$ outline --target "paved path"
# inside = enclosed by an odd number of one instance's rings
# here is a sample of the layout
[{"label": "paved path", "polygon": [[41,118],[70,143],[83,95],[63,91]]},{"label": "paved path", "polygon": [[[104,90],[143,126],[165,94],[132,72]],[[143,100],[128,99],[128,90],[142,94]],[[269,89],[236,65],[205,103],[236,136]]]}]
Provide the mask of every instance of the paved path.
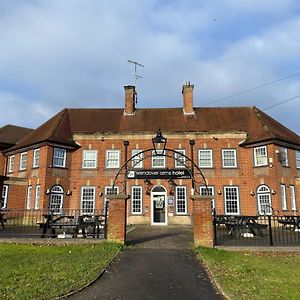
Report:
[{"label": "paved path", "polygon": [[85,299],[144,299],[207,299],[211,300],[216,299],[223,299],[212,286],[208,277],[205,271],[190,249],[192,238],[191,227],[176,227],[178,226],[158,227],[142,226],[136,228],[128,234],[128,239],[135,246],[131,249],[125,250],[112,265],[96,283],[82,292],[75,295],[70,298],[76,300]]}]

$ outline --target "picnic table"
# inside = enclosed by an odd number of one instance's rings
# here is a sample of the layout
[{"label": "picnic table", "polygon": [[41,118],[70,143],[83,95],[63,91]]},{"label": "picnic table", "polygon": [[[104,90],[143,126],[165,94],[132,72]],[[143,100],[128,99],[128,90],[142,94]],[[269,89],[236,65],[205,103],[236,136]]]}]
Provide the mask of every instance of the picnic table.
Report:
[{"label": "picnic table", "polygon": [[300,216],[296,216],[290,215],[288,216],[284,216],[278,219],[278,223],[282,224],[283,226],[284,227],[291,226],[293,227],[295,231],[300,231]]},{"label": "picnic table", "polygon": [[[263,230],[267,228],[268,224],[262,224],[258,223],[258,220],[259,216],[229,216],[223,215],[225,216],[217,216],[216,219],[216,224],[224,224],[228,230],[229,230],[228,235],[233,235],[239,230],[245,237],[262,236],[264,235]],[[250,233],[252,235],[247,235]],[[243,230],[243,232],[240,231]]]},{"label": "picnic table", "polygon": [[42,229],[42,233],[41,237],[44,238],[49,230],[51,233],[51,237],[57,237],[56,233],[56,229],[72,229],[72,233],[73,237],[77,236],[81,233],[84,238],[88,236],[88,228],[92,228],[92,236],[99,238],[100,236],[100,229],[103,224],[104,219],[100,215],[82,214],[77,217],[73,215],[56,215],[52,213],[44,215],[46,221],[38,223]]}]

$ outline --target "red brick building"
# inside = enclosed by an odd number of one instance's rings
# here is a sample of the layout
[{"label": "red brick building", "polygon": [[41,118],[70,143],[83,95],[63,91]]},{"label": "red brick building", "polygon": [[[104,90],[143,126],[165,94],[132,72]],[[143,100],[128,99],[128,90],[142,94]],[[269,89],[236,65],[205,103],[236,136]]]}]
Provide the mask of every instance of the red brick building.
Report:
[{"label": "red brick building", "polygon": [[[128,170],[178,170],[182,170],[186,158],[177,153],[181,153],[192,159],[202,171],[207,181],[208,191],[202,184],[193,188],[191,179],[174,179],[170,187],[170,179],[154,176],[146,179],[134,177],[127,180],[126,191],[131,196],[128,202],[128,223],[165,224],[190,224],[192,211],[191,193],[198,192],[213,194],[215,208],[218,213],[241,215],[256,215],[262,213],[270,214],[275,210],[282,214],[297,214],[300,204],[300,137],[255,107],[196,108],[193,104],[193,85],[186,83],[183,87],[183,108],[160,108],[140,109],[135,107],[135,87],[125,86],[125,109],[65,109],[25,136],[14,146],[4,151],[7,158],[6,175],[10,178],[4,182],[8,187],[7,204],[9,208],[24,208],[32,210],[50,207],[58,212],[64,208],[80,209],[87,213],[95,209],[104,208],[105,194],[110,193],[117,173],[126,160],[133,155],[137,155],[127,166]],[[176,159],[163,156],[142,157],[145,153],[138,155],[141,151],[153,148],[152,141],[159,127],[167,140],[167,148],[177,150]],[[121,179],[115,185],[116,192],[122,192]]]},{"label": "red brick building", "polygon": [[16,145],[17,142],[23,137],[28,134],[33,130],[31,129],[13,125],[6,125],[0,128],[0,195],[2,195],[2,199],[1,207],[6,207],[7,200],[8,196],[8,186],[6,183],[4,186],[4,181],[8,179],[5,175],[6,175],[6,162],[7,162],[6,158],[3,154],[4,151]]}]

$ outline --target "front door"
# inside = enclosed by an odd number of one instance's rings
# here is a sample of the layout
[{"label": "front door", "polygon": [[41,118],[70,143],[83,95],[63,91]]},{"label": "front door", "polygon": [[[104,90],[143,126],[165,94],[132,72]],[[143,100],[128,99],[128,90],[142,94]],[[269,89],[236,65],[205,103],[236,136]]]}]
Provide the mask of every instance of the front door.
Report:
[{"label": "front door", "polygon": [[152,196],[152,225],[166,225],[167,223],[167,212],[166,197],[166,193],[153,193]]}]

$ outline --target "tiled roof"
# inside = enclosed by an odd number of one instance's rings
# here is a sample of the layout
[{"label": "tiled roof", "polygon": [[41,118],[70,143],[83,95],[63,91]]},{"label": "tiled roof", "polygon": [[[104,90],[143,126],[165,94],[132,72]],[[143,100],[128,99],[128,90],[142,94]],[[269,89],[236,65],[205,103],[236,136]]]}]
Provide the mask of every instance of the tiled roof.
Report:
[{"label": "tiled roof", "polygon": [[13,125],[6,125],[0,128],[0,144],[3,146],[0,148],[6,148],[10,147],[14,145],[22,138],[26,135],[33,131],[33,129],[27,128],[22,127]]},{"label": "tiled roof", "polygon": [[243,132],[247,132],[247,138],[243,145],[248,145],[265,141],[275,141],[284,142],[300,147],[300,137],[266,114],[255,107],[223,107],[221,108],[195,108],[195,115],[183,115],[183,108],[157,108],[137,109],[134,115],[127,116],[123,114],[124,109],[64,109],[34,131],[26,136],[14,147],[10,149],[10,151],[22,148],[42,142],[51,142],[71,146],[77,146],[73,139],[73,134],[114,133],[154,133],[160,127],[164,134],[184,132],[203,132],[212,133]]}]

